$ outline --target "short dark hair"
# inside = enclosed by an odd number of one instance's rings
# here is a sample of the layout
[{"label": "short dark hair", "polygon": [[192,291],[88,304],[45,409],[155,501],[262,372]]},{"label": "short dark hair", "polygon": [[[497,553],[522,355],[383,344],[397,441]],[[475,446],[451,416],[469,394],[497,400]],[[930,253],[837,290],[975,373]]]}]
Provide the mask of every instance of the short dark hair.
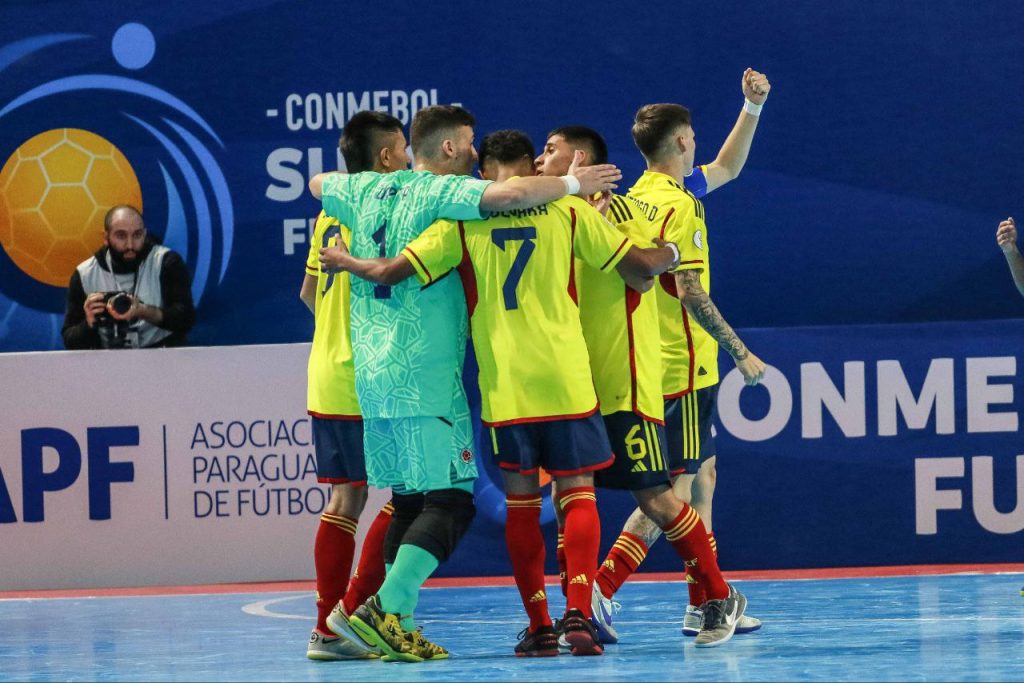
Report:
[{"label": "short dark hair", "polygon": [[435,147],[445,135],[462,126],[475,126],[476,121],[472,114],[461,106],[447,105],[433,105],[420,110],[415,115],[412,122],[410,132],[413,154],[418,157],[434,158],[437,151]]},{"label": "short dark hair", "polygon": [[403,128],[401,122],[393,116],[382,112],[372,111],[362,111],[355,114],[346,124],[339,141],[339,147],[345,160],[346,168],[349,173],[355,173],[372,170],[381,147],[381,135],[388,133],[401,132]]},{"label": "short dark hair", "polygon": [[587,147],[591,157],[591,164],[606,164],[608,160],[608,149],[604,138],[594,129],[586,126],[578,125],[557,127],[548,134],[548,139],[555,135],[562,136],[571,146],[583,146]]},{"label": "short dark hair", "polygon": [[104,230],[108,232],[111,228],[111,221],[114,214],[119,211],[127,211],[133,214],[143,223],[143,227],[145,228],[144,220],[141,211],[132,205],[123,204],[113,206],[109,209],[104,218]]},{"label": "short dark hair", "polygon": [[687,108],[679,104],[659,103],[645,105],[637,111],[632,129],[632,136],[637,147],[645,158],[651,160],[658,160],[664,153],[666,144],[680,126],[691,126],[691,115]]},{"label": "short dark hair", "polygon": [[532,162],[536,155],[534,145],[530,137],[523,131],[511,129],[505,129],[490,133],[481,140],[479,151],[479,164],[482,168],[486,162],[493,160],[500,164],[504,164],[516,162],[526,158]]}]

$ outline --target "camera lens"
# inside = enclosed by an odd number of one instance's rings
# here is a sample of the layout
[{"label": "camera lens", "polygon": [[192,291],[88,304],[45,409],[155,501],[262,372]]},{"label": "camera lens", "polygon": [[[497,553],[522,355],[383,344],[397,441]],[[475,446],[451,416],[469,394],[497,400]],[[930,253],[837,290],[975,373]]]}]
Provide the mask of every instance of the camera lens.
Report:
[{"label": "camera lens", "polygon": [[111,298],[110,303],[112,309],[120,315],[124,315],[131,309],[132,303],[131,298],[126,293],[120,293]]}]

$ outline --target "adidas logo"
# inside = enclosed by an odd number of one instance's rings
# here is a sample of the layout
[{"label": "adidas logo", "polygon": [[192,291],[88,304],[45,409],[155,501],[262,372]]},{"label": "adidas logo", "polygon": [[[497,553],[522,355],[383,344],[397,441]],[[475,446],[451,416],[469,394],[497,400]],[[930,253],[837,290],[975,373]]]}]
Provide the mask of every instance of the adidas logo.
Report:
[{"label": "adidas logo", "polygon": [[581,574],[572,578],[570,582],[569,581],[570,585],[581,584],[588,584],[589,582],[586,576]]},{"label": "adidas logo", "polygon": [[689,584],[696,584],[698,580],[694,579],[689,573],[686,576],[686,582]]},{"label": "adidas logo", "polygon": [[602,563],[602,567],[608,569],[614,573],[615,571],[615,564],[613,559],[609,558]]},{"label": "adidas logo", "polygon": [[530,603],[540,602],[546,600],[546,594],[544,590],[538,590],[529,600]]}]

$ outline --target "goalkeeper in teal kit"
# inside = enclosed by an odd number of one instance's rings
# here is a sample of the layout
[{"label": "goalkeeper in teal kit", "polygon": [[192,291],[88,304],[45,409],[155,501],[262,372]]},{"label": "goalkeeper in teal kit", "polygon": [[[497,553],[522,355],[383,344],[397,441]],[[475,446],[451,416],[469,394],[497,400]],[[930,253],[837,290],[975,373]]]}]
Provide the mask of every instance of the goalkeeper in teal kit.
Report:
[{"label": "goalkeeper in teal kit", "polygon": [[[468,527],[475,512],[472,493],[477,474],[468,407],[462,383],[462,367],[468,326],[464,295],[459,278],[451,276],[423,289],[412,279],[389,288],[352,277],[351,322],[357,393],[363,418],[368,483],[376,488],[392,487],[395,512],[385,543],[385,562],[391,565],[380,591],[349,616],[339,604],[327,621],[335,633],[355,640],[389,658],[410,661],[447,658],[447,651],[424,638],[412,619],[421,586],[443,560],[447,559]],[[611,165],[587,167],[564,177],[530,177],[497,184],[468,177],[477,156],[473,144],[473,117],[461,107],[437,106],[418,111],[410,129],[416,170],[390,173],[320,174],[310,181],[311,192],[322,199],[324,211],[352,228],[351,254],[365,259],[394,257],[436,219],[476,220],[489,212],[538,206],[568,194],[600,192],[614,188],[621,174]],[[321,264],[326,271],[336,266],[335,247],[321,250]]]}]

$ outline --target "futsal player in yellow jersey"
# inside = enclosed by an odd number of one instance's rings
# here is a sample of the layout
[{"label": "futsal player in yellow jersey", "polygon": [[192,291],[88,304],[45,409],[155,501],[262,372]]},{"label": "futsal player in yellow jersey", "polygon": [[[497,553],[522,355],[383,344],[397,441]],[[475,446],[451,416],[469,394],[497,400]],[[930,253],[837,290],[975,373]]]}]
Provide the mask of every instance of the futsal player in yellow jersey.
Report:
[{"label": "futsal player in yellow jersey", "polygon": [[603,651],[589,617],[600,530],[591,473],[611,465],[613,456],[600,415],[578,312],[574,271],[576,257],[604,273],[614,269],[636,287],[650,286],[649,278],[675,265],[675,248],[638,250],[583,199],[568,197],[533,209],[492,213],[484,220],[468,222],[439,221],[410,244],[397,259],[349,260],[340,267],[373,282],[393,283],[414,274],[428,287],[457,266],[465,289],[474,345],[480,370],[482,412],[504,480],[508,506],[506,535],[516,579],[530,622],[515,650],[518,656],[555,656],[559,650],[547,607],[543,570],[544,547],[539,524],[540,502],[538,471],[541,466],[560,482],[558,503],[566,517],[565,543],[570,580],[563,628],[574,655],[598,655]]},{"label": "futsal player in yellow jersey", "polygon": [[[334,633],[325,620],[340,599],[348,615],[378,589],[385,576],[384,539],[391,521],[392,505],[386,505],[374,520],[364,540],[359,566],[349,585],[358,521],[367,500],[362,418],[356,395],[349,322],[349,274],[322,272],[319,262],[319,249],[338,240],[350,244],[351,230],[321,212],[316,221],[299,296],[315,316],[315,327],[308,365],[307,409],[312,421],[319,483],[331,484],[331,496],[321,517],[314,548],[317,589],[317,623],[307,646],[307,657],[318,660],[362,659],[372,655],[355,633]],[[347,123],[339,143],[349,172],[372,170],[383,173],[408,167],[401,121],[380,112],[360,112]]]},{"label": "futsal player in yellow jersey", "polygon": [[[614,466],[596,473],[594,482],[600,487],[630,490],[645,515],[664,532],[684,564],[708,591],[706,608],[729,615],[726,625],[709,623],[709,630],[698,638],[698,647],[717,646],[732,637],[732,624],[742,617],[746,605],[742,596],[729,588],[721,576],[707,533],[699,515],[672,491],[666,458],[668,451],[663,418],[662,369],[658,308],[654,293],[642,294],[580,262],[577,269],[581,320],[606,427],[616,456]],[[615,562],[638,565],[647,549],[642,539],[627,532],[619,536],[610,555],[599,572],[593,590],[592,616],[603,643],[617,642],[618,636],[612,625],[610,603],[602,594],[610,588],[609,567],[614,575]],[[617,223],[618,229],[639,245],[652,242],[647,217],[635,209],[623,196],[606,198],[607,216]],[[583,148],[573,151],[590,156],[594,163],[602,163],[605,146],[603,138],[595,130],[581,126],[558,128],[549,136],[548,146],[566,144]],[[555,174],[566,165],[556,152],[538,157],[541,172]]]},{"label": "futsal player in yellow jersey", "polygon": [[[681,264],[671,277],[663,276],[656,289],[660,320],[663,366],[663,386],[671,468],[680,497],[690,494],[694,478],[704,461],[713,469],[715,451],[710,427],[716,408],[718,375],[717,360],[719,344],[725,348],[748,384],[757,384],[764,375],[765,364],[747,348],[710,299],[709,239],[702,203],[681,184],[686,175],[692,171],[695,143],[688,110],[672,103],[643,106],[637,113],[633,130],[634,140],[647,161],[648,169],[630,190],[626,199],[648,217],[651,236],[680,241]],[[719,616],[699,608],[705,598],[699,583],[690,583],[690,602],[684,620],[684,633],[691,634],[706,627],[708,620],[719,620]],[[644,538],[644,521],[635,514],[626,524],[626,532],[633,528]],[[737,630],[755,630],[760,624],[749,620]],[[710,495],[703,503],[710,526]]]},{"label": "futsal player in yellow jersey", "polygon": [[[697,411],[698,406],[689,405],[679,419],[669,419],[672,429],[670,459],[675,460],[673,486],[676,495],[685,502],[690,502],[707,523],[709,543],[716,545],[711,529],[711,505],[715,484],[715,453],[711,431],[711,410]],[[766,75],[748,68],[741,77],[741,87],[745,101],[735,125],[713,161],[698,167],[692,167],[692,155],[688,172],[671,168],[687,191],[699,198],[736,178],[745,164],[759,118],[760,109],[771,89]],[[638,509],[630,518],[599,571],[595,584],[600,587],[601,595],[595,590],[594,612],[600,634],[611,641],[615,632],[610,629],[611,597],[646,556],[648,546],[660,537],[662,530]],[[535,165],[542,175],[558,174],[558,168],[565,168],[574,152],[584,150],[587,163],[597,163],[607,158],[604,142],[596,133],[585,135],[586,130],[569,127],[552,131]],[[685,635],[696,636],[702,627],[699,603],[687,607],[683,630]],[[737,624],[736,633],[742,633],[760,629],[760,621],[744,614]],[[607,215],[614,221],[621,221],[628,211],[628,205],[619,200],[613,202]],[[651,205],[641,204],[632,208],[641,213],[653,212]],[[680,460],[684,442],[691,454],[699,456]],[[673,413],[679,413],[680,400],[668,404]],[[698,586],[691,586],[691,593],[698,594]],[[693,304],[697,297],[691,296],[687,305]],[[608,624],[602,623],[602,617],[609,617]]]}]

